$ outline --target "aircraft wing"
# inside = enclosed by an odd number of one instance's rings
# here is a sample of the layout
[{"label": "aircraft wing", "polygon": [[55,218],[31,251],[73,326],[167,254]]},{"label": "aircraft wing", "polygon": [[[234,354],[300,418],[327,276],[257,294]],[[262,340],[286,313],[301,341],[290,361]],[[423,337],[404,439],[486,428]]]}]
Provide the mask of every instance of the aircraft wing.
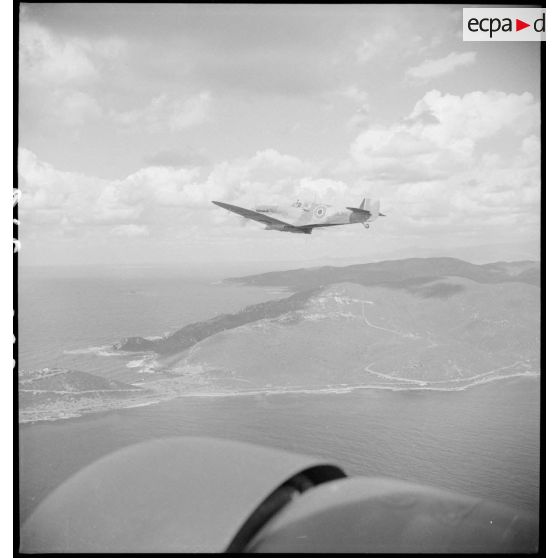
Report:
[{"label": "aircraft wing", "polygon": [[296,226],[296,229],[297,228],[301,230],[310,230],[316,228],[321,228],[337,226],[345,225],[348,223],[312,223],[314,224]]},{"label": "aircraft wing", "polygon": [[212,203],[229,211],[237,214],[249,219],[262,223],[269,225],[284,225],[291,226],[291,224],[272,217],[263,213],[258,212],[230,204],[225,203],[216,201],[212,201]]}]

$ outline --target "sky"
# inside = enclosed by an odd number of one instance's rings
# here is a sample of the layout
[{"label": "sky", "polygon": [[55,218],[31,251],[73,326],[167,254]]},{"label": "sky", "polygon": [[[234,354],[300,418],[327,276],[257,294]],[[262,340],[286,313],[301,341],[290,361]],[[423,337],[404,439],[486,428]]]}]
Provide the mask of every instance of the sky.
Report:
[{"label": "sky", "polygon": [[[540,258],[540,45],[534,42],[462,42],[462,6],[412,5],[21,4],[20,15],[19,76],[19,115],[20,261],[23,266],[154,265],[204,266],[218,262],[294,262],[302,265],[429,256],[453,256],[476,262]],[[297,199],[356,206],[364,196],[380,199],[383,217],[368,230],[359,225],[314,231],[310,236],[269,231],[211,204],[213,199],[250,207],[260,203],[290,204]]]}]

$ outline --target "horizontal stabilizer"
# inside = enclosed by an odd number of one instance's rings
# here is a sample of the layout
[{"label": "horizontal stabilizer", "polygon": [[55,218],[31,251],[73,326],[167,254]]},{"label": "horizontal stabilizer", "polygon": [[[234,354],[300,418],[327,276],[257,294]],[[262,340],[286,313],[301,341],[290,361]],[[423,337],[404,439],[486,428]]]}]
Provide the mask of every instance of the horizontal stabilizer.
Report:
[{"label": "horizontal stabilizer", "polygon": [[362,208],[351,207],[347,206],[346,208],[352,211],[357,213],[370,215],[371,214],[370,211],[367,210]]}]

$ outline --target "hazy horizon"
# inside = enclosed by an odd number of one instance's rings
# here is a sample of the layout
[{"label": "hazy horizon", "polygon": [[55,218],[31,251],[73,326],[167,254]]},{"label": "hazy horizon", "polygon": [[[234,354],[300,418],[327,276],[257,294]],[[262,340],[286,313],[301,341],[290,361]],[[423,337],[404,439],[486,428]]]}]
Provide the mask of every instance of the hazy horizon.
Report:
[{"label": "hazy horizon", "polygon": [[506,259],[490,259],[475,261],[471,259],[445,255],[437,255],[428,257],[412,256],[404,258],[389,257],[373,259],[364,259],[357,257],[336,257],[311,259],[302,261],[298,260],[252,260],[212,262],[186,262],[180,263],[174,262],[158,263],[148,262],[126,263],[104,263],[47,264],[34,264],[20,265],[19,270],[24,273],[31,271],[35,272],[39,270],[56,272],[58,270],[101,270],[105,271],[112,270],[116,272],[128,270],[159,270],[163,272],[189,272],[199,276],[204,270],[210,275],[217,273],[223,274],[246,271],[248,273],[252,273],[327,266],[342,267],[354,265],[363,265],[388,261],[401,261],[411,259],[434,259],[453,258],[477,265],[483,265],[501,262],[533,262],[540,265],[540,258],[521,257]]}]

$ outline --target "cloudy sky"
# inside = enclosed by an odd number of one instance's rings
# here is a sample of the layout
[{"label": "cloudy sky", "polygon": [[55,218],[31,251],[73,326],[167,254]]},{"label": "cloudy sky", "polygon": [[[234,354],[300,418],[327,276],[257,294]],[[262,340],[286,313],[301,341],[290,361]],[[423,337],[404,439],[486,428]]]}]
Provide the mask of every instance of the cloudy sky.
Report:
[{"label": "cloudy sky", "polygon": [[[200,264],[217,261],[295,261],[304,264],[436,255],[449,255],[476,261],[529,258],[538,259],[540,180],[539,43],[463,43],[461,6],[312,6],[23,4],[20,16],[19,172],[23,197],[20,205],[22,265],[135,264]],[[291,203],[296,197],[355,206],[364,195],[380,199],[386,217],[367,230],[359,225],[318,231],[309,236],[268,231],[210,204],[213,199],[251,206],[263,202]]]}]

